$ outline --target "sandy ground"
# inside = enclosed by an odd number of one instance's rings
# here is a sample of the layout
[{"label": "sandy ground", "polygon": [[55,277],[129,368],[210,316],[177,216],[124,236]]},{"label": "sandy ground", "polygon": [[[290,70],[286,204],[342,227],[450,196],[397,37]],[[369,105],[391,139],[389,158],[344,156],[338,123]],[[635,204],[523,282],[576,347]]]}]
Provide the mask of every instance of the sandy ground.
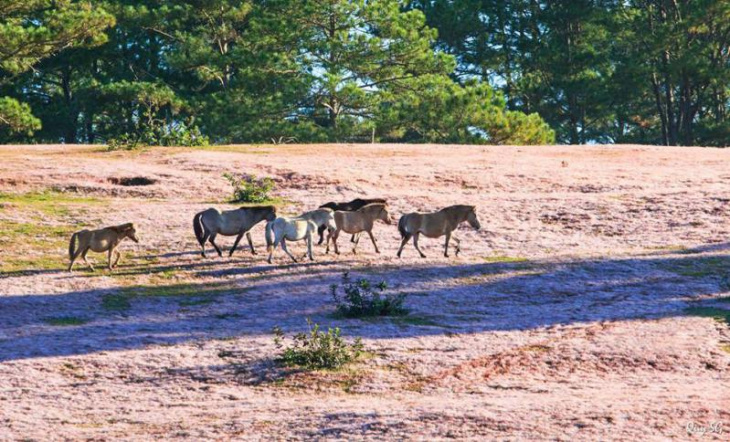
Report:
[{"label": "sandy ground", "polygon": [[[730,331],[728,324],[694,312],[730,308],[730,222],[730,150],[634,146],[530,147],[295,145],[222,147],[215,150],[156,149],[132,153],[108,153],[93,147],[69,146],[0,147],[0,192],[16,194],[48,190],[95,198],[96,203],[70,202],[58,214],[20,203],[0,204],[0,241],[11,222],[47,227],[138,223],[141,244],[123,243],[123,265],[112,274],[103,269],[104,255],[90,255],[98,271],[64,272],[66,244],[58,241],[46,252],[3,250],[0,263],[12,256],[48,253],[58,266],[18,269],[0,274],[0,440],[303,439],[642,440],[727,440],[730,429]],[[275,178],[281,213],[298,213],[328,201],[365,196],[388,198],[394,218],[411,211],[429,211],[457,203],[477,204],[482,230],[461,226],[462,255],[444,259],[441,240],[422,240],[425,260],[409,244],[401,260],[395,257],[399,239],[396,226],[376,225],[380,256],[365,239],[355,257],[341,238],[342,256],[327,255],[317,246],[313,263],[293,264],[281,251],[272,266],[265,262],[262,225],[253,230],[258,256],[243,248],[232,257],[202,259],[190,225],[195,212],[213,206],[225,208],[230,191],[223,172],[248,172]],[[288,371],[274,363],[273,326],[290,333],[305,330],[307,317],[324,326],[339,326],[347,337],[362,337],[372,356],[339,372]],[[407,318],[366,320],[334,319],[329,287],[345,271],[388,282],[394,292],[407,293]],[[140,176],[157,180],[150,186],[120,186],[114,179]],[[77,318],[77,324],[54,324],[53,318]],[[217,241],[230,248],[232,237]],[[291,247],[303,255],[303,243]]]}]

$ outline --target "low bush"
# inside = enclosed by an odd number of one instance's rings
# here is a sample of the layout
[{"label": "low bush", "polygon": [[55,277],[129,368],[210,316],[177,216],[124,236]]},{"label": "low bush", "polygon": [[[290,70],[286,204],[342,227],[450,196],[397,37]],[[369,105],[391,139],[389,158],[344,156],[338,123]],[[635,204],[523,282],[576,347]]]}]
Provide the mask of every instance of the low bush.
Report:
[{"label": "low bush", "polygon": [[258,178],[254,175],[250,174],[244,174],[237,176],[227,173],[223,175],[229,182],[233,189],[233,202],[261,203],[266,202],[271,200],[270,193],[274,190],[275,186],[273,179],[266,177],[262,178]]},{"label": "low bush", "polygon": [[339,295],[339,287],[336,283],[330,286],[332,296],[336,304],[337,314],[344,317],[351,318],[381,316],[400,316],[408,313],[403,304],[407,295],[401,293],[382,295],[387,288],[385,280],[375,284],[364,278],[360,278],[353,282],[350,278],[349,273],[345,272],[342,277],[343,295]]},{"label": "low bush", "polygon": [[274,340],[276,347],[283,351],[277,360],[284,365],[298,367],[311,370],[316,369],[337,369],[358,359],[363,353],[363,345],[359,337],[351,344],[341,337],[340,328],[328,328],[327,332],[320,331],[319,325],[308,319],[309,333],[298,333],[292,337],[293,345],[286,348],[283,343],[285,337],[283,331],[278,327],[274,327]]},{"label": "low bush", "polygon": [[111,151],[124,150],[133,150],[148,146],[179,146],[183,147],[202,146],[206,146],[210,143],[207,136],[203,135],[198,127],[194,125],[188,125],[181,123],[174,125],[155,126],[129,133],[122,134],[116,137],[107,140],[107,150]]}]

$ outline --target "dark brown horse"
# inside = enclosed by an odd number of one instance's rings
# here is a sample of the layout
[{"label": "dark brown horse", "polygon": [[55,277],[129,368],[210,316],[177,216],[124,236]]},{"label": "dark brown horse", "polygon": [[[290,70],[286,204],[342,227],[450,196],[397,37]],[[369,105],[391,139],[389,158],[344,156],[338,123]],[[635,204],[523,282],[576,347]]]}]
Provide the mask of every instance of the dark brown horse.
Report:
[{"label": "dark brown horse", "polygon": [[[366,205],[373,203],[387,204],[387,200],[380,198],[364,199],[358,198],[351,201],[338,203],[334,202],[329,202],[320,206],[320,208],[328,208],[334,211],[341,211],[352,212],[360,209]],[[324,231],[326,230],[326,226],[320,226],[318,229],[319,239],[317,244],[319,245],[323,242],[324,236]],[[354,242],[356,235],[352,235],[351,241]]]}]

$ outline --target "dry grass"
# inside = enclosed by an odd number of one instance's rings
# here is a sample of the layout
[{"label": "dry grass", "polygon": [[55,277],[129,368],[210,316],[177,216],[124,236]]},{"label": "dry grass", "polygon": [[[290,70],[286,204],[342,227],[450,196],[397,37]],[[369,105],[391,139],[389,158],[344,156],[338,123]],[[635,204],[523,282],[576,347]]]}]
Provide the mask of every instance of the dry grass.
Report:
[{"label": "dry grass", "polygon": [[[730,151],[632,146],[493,147],[384,145],[264,145],[145,149],[137,152],[107,152],[95,146],[0,147],[0,434],[9,439],[240,439],[520,439],[649,440],[684,439],[687,421],[730,423],[728,378],[730,371],[728,312],[730,233],[730,175],[726,170]],[[345,239],[340,257],[315,247],[315,263],[292,264],[282,253],[274,266],[265,263],[262,224],[252,230],[258,256],[243,247],[232,257],[202,259],[192,231],[192,214],[213,205],[226,209],[231,190],[221,174],[245,171],[276,180],[281,213],[298,213],[328,201],[364,196],[388,198],[395,219],[406,212],[434,210],[455,203],[477,204],[482,231],[461,227],[462,254],[443,259],[442,239],[421,239],[427,258],[422,260],[409,243],[401,259],[394,257],[400,240],[395,226],[377,225],[374,232],[383,253],[377,256],[365,237],[355,257]],[[325,327],[338,325],[346,337],[363,337],[371,356],[338,372],[289,371],[275,365],[271,330],[276,324],[290,333],[302,330],[306,316]],[[328,287],[345,271],[387,282],[395,291],[407,293],[408,316],[367,320],[337,318]],[[100,268],[107,256],[89,255],[100,269],[64,272],[69,235],[80,228],[129,222],[137,223],[141,244],[122,243],[122,265],[112,273]],[[150,186],[121,186],[119,177],[144,177]],[[227,249],[234,239],[220,236],[217,243]],[[304,254],[302,243],[291,243],[295,255]]]}]

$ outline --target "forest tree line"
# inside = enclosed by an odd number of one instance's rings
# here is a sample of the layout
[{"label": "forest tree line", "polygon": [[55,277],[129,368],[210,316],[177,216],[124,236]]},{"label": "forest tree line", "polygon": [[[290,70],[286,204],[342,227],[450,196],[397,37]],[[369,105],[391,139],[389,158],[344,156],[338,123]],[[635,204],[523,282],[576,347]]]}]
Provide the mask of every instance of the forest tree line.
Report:
[{"label": "forest tree line", "polygon": [[244,0],[146,1],[0,0],[0,142],[42,142],[186,145],[203,143],[369,141],[487,144],[620,143],[724,146],[730,144],[730,2],[721,0],[366,0]]}]

